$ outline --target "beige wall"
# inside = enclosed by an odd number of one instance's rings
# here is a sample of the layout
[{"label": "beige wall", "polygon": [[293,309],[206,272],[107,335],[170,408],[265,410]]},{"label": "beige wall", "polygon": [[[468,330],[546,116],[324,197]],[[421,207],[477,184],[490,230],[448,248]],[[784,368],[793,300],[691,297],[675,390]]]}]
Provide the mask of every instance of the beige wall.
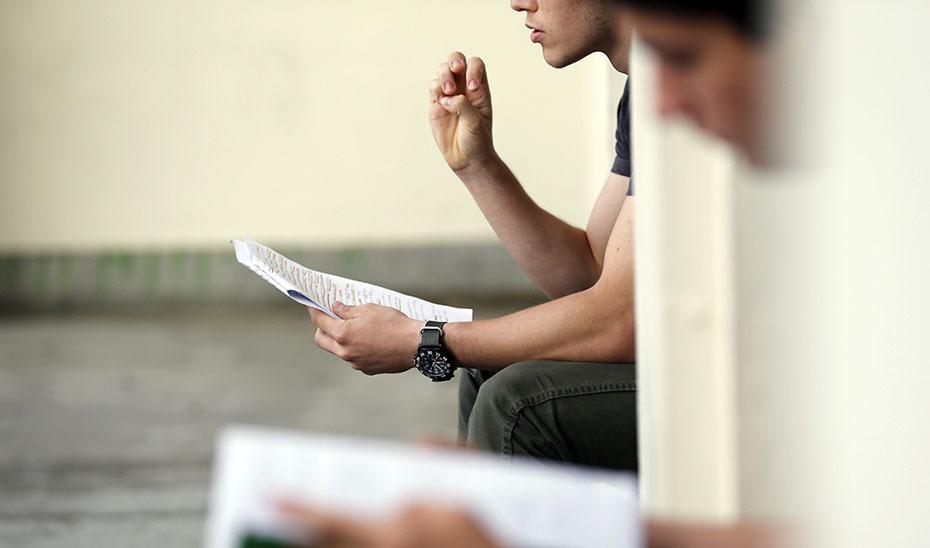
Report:
[{"label": "beige wall", "polygon": [[244,233],[275,242],[320,245],[367,242],[488,241],[494,237],[458,180],[449,172],[436,151],[426,120],[426,85],[446,53],[456,48],[486,57],[495,94],[497,147],[539,202],[573,222],[582,222],[609,167],[612,124],[609,116],[606,61],[600,56],[559,72],[548,67],[505,0],[435,1],[274,1],[6,0],[0,4],[0,252],[182,246],[219,246]]}]

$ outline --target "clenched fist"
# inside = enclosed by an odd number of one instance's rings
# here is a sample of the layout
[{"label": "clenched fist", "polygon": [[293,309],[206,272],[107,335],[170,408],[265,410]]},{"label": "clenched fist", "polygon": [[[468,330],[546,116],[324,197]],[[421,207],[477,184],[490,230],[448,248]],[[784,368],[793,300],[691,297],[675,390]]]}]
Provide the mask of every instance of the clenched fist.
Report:
[{"label": "clenched fist", "polygon": [[449,55],[448,61],[440,64],[436,78],[429,83],[429,117],[433,135],[444,158],[453,171],[458,172],[477,166],[495,157],[492,136],[492,106],[485,65],[480,58],[474,57],[467,60],[461,52],[455,52]]}]

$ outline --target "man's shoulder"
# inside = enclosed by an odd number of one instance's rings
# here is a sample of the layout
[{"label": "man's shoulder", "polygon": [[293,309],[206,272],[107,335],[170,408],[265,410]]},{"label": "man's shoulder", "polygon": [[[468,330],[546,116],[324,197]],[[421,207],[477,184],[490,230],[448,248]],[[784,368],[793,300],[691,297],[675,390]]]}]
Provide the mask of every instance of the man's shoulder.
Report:
[{"label": "man's shoulder", "polygon": [[623,93],[618,103],[616,132],[615,137],[616,141],[615,150],[616,155],[611,171],[612,173],[623,176],[631,177],[632,173],[630,145],[630,127],[629,92],[630,88],[629,79],[627,79]]}]

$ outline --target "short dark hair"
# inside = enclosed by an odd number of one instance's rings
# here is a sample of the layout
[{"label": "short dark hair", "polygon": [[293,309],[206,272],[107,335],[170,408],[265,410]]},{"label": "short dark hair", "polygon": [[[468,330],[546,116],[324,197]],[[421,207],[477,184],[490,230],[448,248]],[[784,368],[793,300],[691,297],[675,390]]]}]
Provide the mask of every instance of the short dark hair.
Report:
[{"label": "short dark hair", "polygon": [[623,4],[646,10],[669,13],[680,16],[700,16],[723,17],[739,31],[748,37],[755,40],[764,38],[767,29],[765,23],[768,16],[767,9],[768,0],[613,0],[619,4]]}]

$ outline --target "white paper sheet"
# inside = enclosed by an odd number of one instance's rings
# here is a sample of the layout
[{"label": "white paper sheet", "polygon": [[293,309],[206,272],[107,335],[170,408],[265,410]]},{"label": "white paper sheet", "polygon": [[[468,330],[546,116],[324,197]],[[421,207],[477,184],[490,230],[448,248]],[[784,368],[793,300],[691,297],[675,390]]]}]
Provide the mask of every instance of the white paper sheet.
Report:
[{"label": "white paper sheet", "polygon": [[283,497],[359,518],[382,518],[412,502],[437,502],[454,505],[468,512],[505,546],[544,548],[634,548],[639,546],[640,531],[636,482],[632,475],[518,461],[505,463],[492,456],[440,450],[381,442],[315,436],[234,426],[221,434],[216,455],[206,541],[207,548],[237,548],[256,515],[266,514],[261,527],[269,531],[268,502]]},{"label": "white paper sheet", "polygon": [[247,237],[232,242],[239,262],[261,276],[267,281],[296,302],[319,309],[333,317],[332,306],[335,301],[350,305],[369,304],[373,303],[394,308],[414,319],[454,322],[472,321],[472,309],[456,308],[437,304],[374,285],[312,270],[292,261],[268,247]]}]

